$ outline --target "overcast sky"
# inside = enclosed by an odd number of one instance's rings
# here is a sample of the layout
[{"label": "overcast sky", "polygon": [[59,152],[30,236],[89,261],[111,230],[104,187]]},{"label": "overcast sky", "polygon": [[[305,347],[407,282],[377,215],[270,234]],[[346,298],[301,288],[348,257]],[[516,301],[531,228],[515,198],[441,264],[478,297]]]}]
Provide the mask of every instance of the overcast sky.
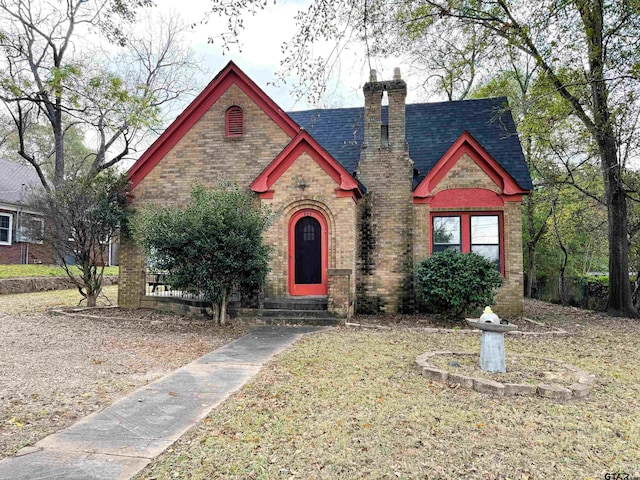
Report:
[{"label": "overcast sky", "polygon": [[[235,47],[223,55],[220,43],[208,44],[207,39],[226,27],[226,21],[212,16],[206,25],[197,25],[190,34],[193,48],[204,57],[211,78],[232,60],[246,73],[280,106],[286,111],[314,108],[303,100],[296,100],[291,94],[289,85],[274,87],[268,84],[276,80],[275,74],[279,69],[282,58],[281,45],[292,38],[296,28],[294,17],[298,10],[306,5],[308,1],[280,0],[275,4],[269,0],[267,8],[254,16],[246,15],[244,19],[245,27],[239,38],[240,48]],[[363,50],[346,53],[340,62],[341,67],[332,80],[324,99],[325,105],[332,107],[350,107],[363,105],[362,86],[368,80],[369,70]],[[199,23],[210,4],[209,0],[189,0],[189,9],[178,12],[188,24]],[[378,78],[391,80],[393,67],[390,62],[376,59],[373,66],[379,71]],[[176,0],[155,0],[160,11],[170,13],[176,11]],[[415,94],[410,88],[408,102],[415,102]],[[403,75],[408,70],[403,67]],[[203,88],[208,81],[203,80]]]}]

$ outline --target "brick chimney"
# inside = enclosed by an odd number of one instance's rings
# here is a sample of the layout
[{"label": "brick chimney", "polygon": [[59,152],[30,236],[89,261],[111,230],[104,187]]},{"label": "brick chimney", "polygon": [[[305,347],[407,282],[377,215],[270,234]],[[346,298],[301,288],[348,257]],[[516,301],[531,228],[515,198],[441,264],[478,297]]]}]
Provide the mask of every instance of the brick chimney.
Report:
[{"label": "brick chimney", "polygon": [[406,83],[401,78],[400,69],[396,67],[394,70],[393,80],[386,83],[386,89],[388,94],[389,108],[389,122],[388,126],[389,138],[389,144],[392,149],[397,150],[408,150],[405,134],[405,103],[407,91]]},{"label": "brick chimney", "polygon": [[[413,164],[408,155],[408,146],[405,136],[405,101],[407,90],[406,84],[401,78],[399,69],[395,69],[393,81],[378,81],[376,72],[372,71],[368,82],[362,87],[365,99],[364,118],[364,140],[357,169],[358,178],[368,190],[360,205],[358,269],[357,283],[358,309],[365,312],[380,311],[390,312],[407,311],[412,308],[411,272],[412,268],[412,247],[411,239],[413,222],[412,195]],[[388,125],[382,125],[382,99],[385,91],[387,93],[389,104]]]},{"label": "brick chimney", "polygon": [[381,106],[384,90],[383,83],[377,81],[377,74],[375,70],[371,70],[369,81],[364,85],[363,90],[365,98],[365,103],[364,120],[365,124],[364,131],[364,143],[363,148],[375,149],[380,147],[381,143]]},{"label": "brick chimney", "polygon": [[[400,68],[395,67],[392,81],[377,81],[377,71],[371,70],[369,81],[364,85],[363,90],[365,98],[365,115],[364,143],[363,148],[373,149],[389,147],[394,150],[407,150],[407,145],[405,135],[405,102],[407,91],[406,83],[401,78]],[[388,96],[388,125],[383,125],[381,115],[383,93],[386,91]]]}]

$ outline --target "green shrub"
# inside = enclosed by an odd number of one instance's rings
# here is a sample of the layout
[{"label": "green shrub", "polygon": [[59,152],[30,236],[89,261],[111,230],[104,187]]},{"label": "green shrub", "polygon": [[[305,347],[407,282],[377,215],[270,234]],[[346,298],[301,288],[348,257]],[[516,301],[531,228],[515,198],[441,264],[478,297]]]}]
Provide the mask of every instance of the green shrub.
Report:
[{"label": "green shrub", "polygon": [[415,272],[417,295],[429,312],[442,314],[447,317],[459,317],[464,313],[477,308],[493,304],[496,292],[503,282],[495,264],[474,253],[463,254],[452,250],[446,250],[435,254],[419,263]]},{"label": "green shrub", "polygon": [[570,299],[571,303],[582,308],[599,311],[606,310],[608,298],[609,284],[609,280],[608,276],[597,276],[581,275],[574,279],[576,286],[576,290],[574,298]]}]

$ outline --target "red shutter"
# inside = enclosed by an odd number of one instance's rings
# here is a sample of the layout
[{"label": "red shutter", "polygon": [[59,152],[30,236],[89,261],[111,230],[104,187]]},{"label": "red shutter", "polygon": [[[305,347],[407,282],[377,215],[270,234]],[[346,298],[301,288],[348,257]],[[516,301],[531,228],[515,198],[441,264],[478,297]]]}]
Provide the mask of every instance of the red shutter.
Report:
[{"label": "red shutter", "polygon": [[226,115],[226,137],[235,137],[242,136],[244,132],[243,112],[241,108],[237,106],[232,106],[227,110]]}]

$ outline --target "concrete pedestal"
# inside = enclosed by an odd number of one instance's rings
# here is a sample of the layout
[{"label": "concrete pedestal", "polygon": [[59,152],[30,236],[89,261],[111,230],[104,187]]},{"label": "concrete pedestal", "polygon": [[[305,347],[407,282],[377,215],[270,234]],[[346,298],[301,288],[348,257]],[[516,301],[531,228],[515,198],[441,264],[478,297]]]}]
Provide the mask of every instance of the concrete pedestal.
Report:
[{"label": "concrete pedestal", "polygon": [[494,372],[498,372],[502,373],[506,372],[504,337],[503,333],[488,331],[482,331],[480,358],[480,367],[483,371]]}]

